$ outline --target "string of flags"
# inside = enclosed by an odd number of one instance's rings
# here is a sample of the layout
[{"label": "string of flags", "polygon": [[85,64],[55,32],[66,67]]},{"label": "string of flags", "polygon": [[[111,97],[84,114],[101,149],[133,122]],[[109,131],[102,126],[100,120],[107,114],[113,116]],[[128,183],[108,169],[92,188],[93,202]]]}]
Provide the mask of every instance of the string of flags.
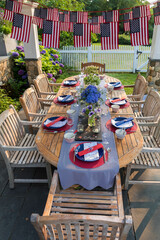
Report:
[{"label": "string of flags", "polygon": [[[131,12],[123,13],[123,20],[120,20],[119,10],[107,11],[100,12],[101,16],[95,16],[89,17],[88,12],[76,11],[60,11],[56,8],[35,8],[33,17],[25,15],[21,13],[23,4],[23,0],[6,0],[5,10],[3,18],[8,21],[13,22],[11,36],[14,39],[29,43],[30,35],[31,23],[36,25],[43,30],[42,39],[42,44],[47,47],[59,48],[60,34],[61,31],[73,32],[74,40],[74,47],[87,47],[91,45],[91,32],[101,35],[101,50],[119,49],[118,35],[119,37],[119,22],[123,21],[124,30],[125,32],[130,31],[131,41],[131,46],[149,45],[149,38],[148,23],[151,17],[150,9],[150,5],[145,5],[133,7]],[[153,8],[154,16],[154,21],[155,25],[160,25],[160,2],[157,2],[157,7]]]}]

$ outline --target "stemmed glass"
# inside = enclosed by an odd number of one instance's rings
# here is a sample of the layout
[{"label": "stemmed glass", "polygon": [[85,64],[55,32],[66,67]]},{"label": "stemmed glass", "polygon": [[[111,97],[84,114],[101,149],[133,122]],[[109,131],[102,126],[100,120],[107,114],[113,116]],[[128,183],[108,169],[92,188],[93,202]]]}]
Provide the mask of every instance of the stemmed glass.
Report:
[{"label": "stemmed glass", "polygon": [[76,100],[77,100],[74,106],[77,107],[79,106],[79,101],[81,94],[80,92],[81,88],[82,87],[78,86],[76,88],[77,91],[75,97],[76,95]]}]

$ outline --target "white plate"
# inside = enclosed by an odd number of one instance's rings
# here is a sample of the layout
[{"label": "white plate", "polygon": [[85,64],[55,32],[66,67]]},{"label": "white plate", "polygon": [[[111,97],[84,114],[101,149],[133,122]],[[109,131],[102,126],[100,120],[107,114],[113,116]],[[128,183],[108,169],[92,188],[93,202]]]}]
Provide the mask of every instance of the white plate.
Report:
[{"label": "white plate", "polygon": [[[67,121],[67,119],[65,119],[65,120],[57,122],[49,127],[48,128],[52,129],[53,128],[60,128],[66,125]],[[46,125],[50,123],[50,122],[54,120],[55,119],[50,118],[48,119],[46,119],[44,123],[44,125],[47,129],[47,127]]]},{"label": "white plate", "polygon": [[118,118],[111,119],[111,123],[114,127],[118,128],[122,128],[127,129],[133,127],[134,124],[133,121],[127,122],[118,126],[115,124],[120,121],[119,119],[120,119],[124,120],[123,119],[127,119],[125,118],[122,119],[123,118],[121,117],[116,117]]},{"label": "white plate", "polygon": [[74,97],[72,96],[70,96],[65,102],[64,99],[67,95],[65,97],[59,96],[58,97],[58,101],[64,103],[70,102],[74,100]]},{"label": "white plate", "polygon": [[121,87],[122,85],[120,81],[119,84],[115,85],[117,82],[111,82],[107,84],[109,85],[107,86],[113,86],[115,88]]},{"label": "white plate", "polygon": [[62,83],[65,85],[73,85],[77,84],[77,81],[75,80],[67,80]]},{"label": "white plate", "polygon": [[115,98],[111,99],[110,98],[110,103],[116,105],[123,105],[127,103],[127,101],[125,100],[123,100],[111,103],[113,102],[111,101],[117,99]]}]

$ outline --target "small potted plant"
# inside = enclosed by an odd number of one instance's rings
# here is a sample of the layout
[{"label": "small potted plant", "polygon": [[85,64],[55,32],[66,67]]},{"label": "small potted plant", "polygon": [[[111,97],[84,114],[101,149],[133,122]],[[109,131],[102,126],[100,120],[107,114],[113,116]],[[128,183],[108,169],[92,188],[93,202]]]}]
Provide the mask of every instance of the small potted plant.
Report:
[{"label": "small potted plant", "polygon": [[99,74],[99,68],[95,66],[91,65],[91,66],[86,67],[84,71],[84,72],[86,75],[93,74]]}]

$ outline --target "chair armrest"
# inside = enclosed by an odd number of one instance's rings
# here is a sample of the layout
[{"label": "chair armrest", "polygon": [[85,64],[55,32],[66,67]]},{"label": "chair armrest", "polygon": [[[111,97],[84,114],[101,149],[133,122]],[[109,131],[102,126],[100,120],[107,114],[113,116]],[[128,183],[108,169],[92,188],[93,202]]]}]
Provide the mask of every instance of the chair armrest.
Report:
[{"label": "chair armrest", "polygon": [[144,126],[153,127],[158,125],[158,122],[138,122],[139,127],[140,126]]},{"label": "chair armrest", "polygon": [[128,98],[136,98],[134,99],[139,98],[142,96],[139,94],[137,95],[127,95]]},{"label": "chair armrest", "polygon": [[52,86],[61,86],[62,83],[50,83],[49,81],[49,85]]},{"label": "chair armrest", "polygon": [[132,88],[136,85],[124,85],[124,88],[131,88],[132,86]]},{"label": "chair armrest", "polygon": [[52,92],[40,92],[40,94],[47,95],[56,95],[58,93]]},{"label": "chair armrest", "polygon": [[29,111],[28,115],[32,117],[45,117],[46,115],[47,114],[37,113],[30,113]]},{"label": "chair armrest", "polygon": [[142,101],[130,101],[130,104],[136,104],[134,103],[139,104],[144,104],[145,102],[145,100],[140,100]]},{"label": "chair armrest", "polygon": [[48,102],[53,102],[53,99],[48,99],[42,98],[38,98],[39,103],[40,102],[45,102],[43,103]]},{"label": "chair armrest", "polygon": [[2,148],[6,151],[33,151],[37,150],[37,147],[35,146],[27,146],[29,147],[25,146],[27,147],[23,146],[8,146],[2,145]]},{"label": "chair armrest", "polygon": [[56,190],[58,183],[58,173],[55,169],[53,176],[50,189],[47,200],[43,214],[43,216],[49,216],[50,214],[51,209],[53,200]]},{"label": "chair armrest", "polygon": [[153,116],[145,116],[143,117],[136,117],[136,120],[142,120],[151,121],[152,120],[153,121],[155,117]]},{"label": "chair armrest", "polygon": [[155,152],[160,153],[160,148],[153,148],[155,147],[151,148],[147,147],[143,147],[142,152]]},{"label": "chair armrest", "polygon": [[20,120],[20,123],[23,125],[27,125],[40,124],[43,122],[41,121],[24,121]]}]

